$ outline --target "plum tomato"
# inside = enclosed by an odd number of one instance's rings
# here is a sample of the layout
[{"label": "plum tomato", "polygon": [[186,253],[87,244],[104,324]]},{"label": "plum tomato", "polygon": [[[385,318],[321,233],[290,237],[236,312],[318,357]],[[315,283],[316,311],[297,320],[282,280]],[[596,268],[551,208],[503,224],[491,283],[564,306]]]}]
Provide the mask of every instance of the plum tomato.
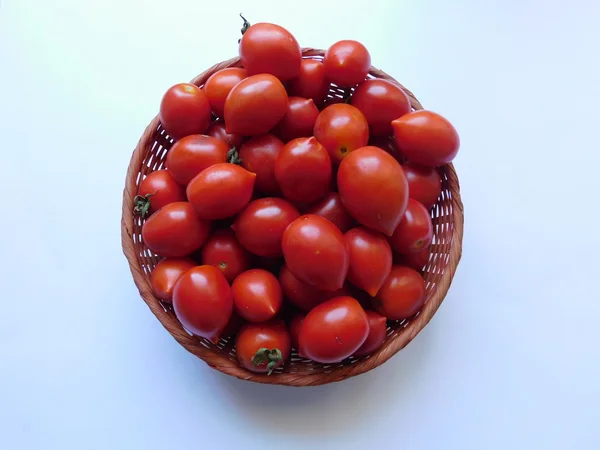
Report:
[{"label": "plum tomato", "polygon": [[408,162],[403,165],[403,169],[409,185],[409,197],[418,201],[424,205],[428,209],[434,206],[441,193],[441,177],[435,168],[421,166]]},{"label": "plum tomato", "polygon": [[350,258],[350,263],[348,275],[348,281],[357,287],[365,291],[374,298],[390,273],[392,265],[392,251],[386,237],[381,233],[362,227],[358,227],[350,230],[345,234],[345,239],[348,245]]},{"label": "plum tomato", "polygon": [[369,53],[363,44],[353,40],[343,40],[335,43],[326,50],[323,61],[326,79],[340,87],[351,87],[360,83],[365,79],[371,67],[371,58]]},{"label": "plum tomato", "polygon": [[385,340],[387,333],[387,318],[373,311],[366,311],[369,323],[369,333],[367,338],[363,344],[354,354],[354,356],[365,356],[374,352],[380,348]]},{"label": "plum tomato", "polygon": [[301,326],[305,317],[305,315],[301,313],[296,313],[293,317],[290,322],[289,326],[289,330],[291,339],[292,347],[297,350],[299,349],[299,335]]},{"label": "plum tomato", "polygon": [[322,200],[312,205],[306,210],[306,214],[314,214],[326,218],[339,228],[342,233],[344,233],[352,227],[354,223],[354,219],[347,212],[342,202],[338,193],[334,192],[331,192],[322,199]]},{"label": "plum tomato", "polygon": [[232,283],[236,277],[249,268],[250,264],[250,256],[246,250],[240,245],[231,229],[221,229],[213,233],[205,244],[200,253],[202,265],[211,265],[221,270],[229,283]]},{"label": "plum tomato", "polygon": [[174,144],[167,154],[166,164],[167,169],[176,181],[183,185],[187,185],[194,177],[207,168],[218,163],[225,163],[228,157],[228,153],[230,149],[229,145],[222,140],[206,135],[191,135],[185,137]]},{"label": "plum tomato", "polygon": [[297,77],[288,82],[288,93],[293,96],[312,99],[316,105],[322,105],[329,90],[329,83],[325,78],[325,73],[323,64],[321,61],[313,59],[303,59],[301,64],[300,71]]},{"label": "plum tomato", "polygon": [[281,287],[276,277],[268,271],[261,269],[250,269],[239,275],[234,281],[232,285],[232,290],[234,301],[235,310],[240,316],[250,322],[264,322],[273,318],[280,311],[282,304],[282,292]]},{"label": "plum tomato", "polygon": [[219,117],[223,117],[226,98],[233,87],[248,76],[245,69],[241,68],[229,67],[220,70],[211,75],[204,84],[203,89],[207,96],[213,112]]},{"label": "plum tomato", "polygon": [[389,239],[392,247],[396,252],[403,254],[415,253],[427,247],[431,244],[433,236],[433,229],[432,220],[427,209],[419,202],[411,198],[404,213],[400,222]]},{"label": "plum tomato", "polygon": [[147,175],[141,182],[138,190],[138,194],[134,199],[135,205],[134,212],[144,218],[149,214],[152,214],[167,204],[175,202],[186,201],[185,187],[179,184],[167,170],[158,170]]},{"label": "plum tomato", "polygon": [[274,319],[270,321],[261,323],[246,323],[238,332],[235,345],[237,358],[240,364],[247,369],[254,372],[271,374],[276,368],[282,366],[288,359],[291,353],[291,340],[290,335],[284,323],[281,319]]},{"label": "plum tomato", "polygon": [[171,303],[172,299],[174,285],[186,271],[198,265],[191,258],[164,258],[154,268],[151,273],[151,285],[154,293],[157,297],[166,302]]},{"label": "plum tomato", "polygon": [[235,148],[239,150],[244,142],[244,137],[240,135],[236,134],[231,134],[227,133],[224,123],[218,121],[212,122],[206,132],[206,135],[219,139],[227,143],[230,148]]},{"label": "plum tomato", "polygon": [[264,134],[262,135],[253,137],[244,143],[239,152],[242,167],[256,174],[255,188],[263,194],[276,196],[281,193],[279,186],[275,178],[274,168],[276,159],[284,146],[283,142],[272,134]]},{"label": "plum tomato", "polygon": [[204,133],[208,127],[211,119],[211,112],[209,100],[204,91],[192,84],[185,83],[175,85],[168,89],[161,100],[159,116],[163,127],[169,135],[175,139],[179,139],[188,135]]},{"label": "plum tomato", "polygon": [[373,301],[376,311],[391,320],[402,320],[410,317],[417,313],[423,305],[426,297],[426,292],[424,280],[418,272],[410,267],[398,265],[394,265],[389,276]]},{"label": "plum tomato", "polygon": [[288,102],[288,107],[285,115],[272,132],[283,140],[283,142],[288,142],[295,138],[312,136],[314,125],[319,114],[319,110],[312,99],[307,99],[299,97],[289,97]]},{"label": "plum tomato", "polygon": [[426,247],[421,250],[417,252],[408,254],[402,254],[394,252],[394,264],[396,264],[408,266],[418,271],[422,271],[428,263],[430,257],[431,249],[430,247]]}]

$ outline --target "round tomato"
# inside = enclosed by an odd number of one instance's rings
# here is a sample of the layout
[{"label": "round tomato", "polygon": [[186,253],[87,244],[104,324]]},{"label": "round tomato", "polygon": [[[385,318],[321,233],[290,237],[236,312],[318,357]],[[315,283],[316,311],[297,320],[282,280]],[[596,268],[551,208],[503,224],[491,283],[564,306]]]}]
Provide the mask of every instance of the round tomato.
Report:
[{"label": "round tomato", "polygon": [[323,64],[321,61],[313,59],[303,59],[301,64],[300,71],[297,77],[289,81],[288,86],[288,92],[293,96],[312,99],[316,105],[321,105],[324,101],[329,89],[329,83],[325,78],[325,73]]},{"label": "round tomato", "polygon": [[394,265],[389,276],[374,300],[374,306],[379,313],[392,320],[402,320],[410,317],[417,313],[423,305],[425,300],[426,292],[424,280],[416,270],[406,266]]},{"label": "round tomato", "polygon": [[369,322],[367,314],[355,298],[346,296],[331,298],[317,306],[307,314],[300,329],[299,340],[300,352],[308,358],[314,361],[327,364],[339,362],[352,355],[363,345],[369,334]]},{"label": "round tomato", "polygon": [[401,220],[390,239],[390,243],[393,249],[399,253],[408,254],[417,252],[427,247],[431,244],[433,236],[433,229],[432,220],[427,209],[420,203],[413,199],[409,199],[407,207]]},{"label": "round tomato", "polygon": [[288,142],[295,138],[312,136],[314,125],[319,114],[319,110],[312,99],[307,99],[299,97],[289,97],[288,102],[288,107],[285,115],[275,128],[274,133],[281,138],[284,142]]},{"label": "round tomato", "polygon": [[201,251],[201,263],[204,265],[211,265],[221,270],[228,282],[232,283],[237,276],[249,268],[250,262],[250,256],[246,250],[240,245],[231,229],[223,229],[215,232],[208,240]]},{"label": "round tomato", "polygon": [[441,177],[435,168],[421,166],[411,163],[404,163],[403,168],[409,187],[409,197],[418,201],[424,205],[428,209],[434,206],[441,193]]},{"label": "round tomato", "polygon": [[331,222],[317,215],[304,215],[295,220],[285,229],[282,239],[282,249],[286,264],[293,274],[302,281],[320,290],[334,291],[342,288],[348,272],[349,264],[349,251],[343,235],[339,229]]},{"label": "round tomato", "polygon": [[313,137],[295,139],[287,143],[279,154],[275,164],[275,177],[285,197],[293,201],[306,203],[315,201],[325,196],[329,189],[332,174],[331,161],[329,155],[323,146]]},{"label": "round tomato", "polygon": [[195,209],[200,217],[211,220],[222,219],[235,215],[248,204],[252,196],[256,175],[237,165],[226,163],[220,163],[207,168],[195,177],[188,185],[186,191],[188,199]]},{"label": "round tomato", "polygon": [[203,89],[207,96],[213,112],[219,117],[223,117],[226,98],[233,87],[248,76],[245,69],[231,67],[229,68],[221,69],[209,77],[205,83]]},{"label": "round tomato", "polygon": [[172,86],[164,95],[161,102],[159,115],[161,123],[168,134],[175,139],[179,139],[188,135],[204,133],[210,123],[211,117],[210,103],[205,93],[195,85],[187,83],[183,83]]},{"label": "round tomato", "polygon": [[368,124],[366,119],[362,113],[354,106],[343,103],[327,106],[319,115],[315,123],[314,130],[314,136],[328,151],[333,162],[337,164],[350,153],[356,149],[366,145],[369,138]]},{"label": "round tomato", "polygon": [[393,130],[391,124],[392,121],[410,112],[411,106],[409,98],[405,92],[397,85],[389,81],[381,79],[371,79],[363,82],[357,87],[352,96],[351,104],[359,109],[364,115],[368,122],[371,135],[379,135],[388,136],[393,134]]},{"label": "round tomato", "polygon": [[201,247],[206,241],[210,233],[211,225],[209,221],[204,220],[199,217],[190,203],[186,202],[177,202],[166,205],[146,220],[142,227],[142,239],[146,246],[153,252],[161,256],[174,258],[188,256]]},{"label": "round tomato", "polygon": [[217,163],[226,163],[230,148],[224,141],[211,136],[201,135],[190,135],[176,142],[168,152],[166,161],[167,169],[176,181],[182,185],[186,185],[197,175],[205,169]]},{"label": "round tomato", "polygon": [[232,147],[238,149],[241,147],[244,142],[244,137],[240,135],[236,134],[231,134],[227,133],[225,126],[222,122],[212,122],[206,132],[206,135],[219,139],[227,143],[230,148]]},{"label": "round tomato", "polygon": [[430,256],[431,251],[430,247],[426,247],[421,250],[417,252],[408,254],[394,253],[394,264],[405,265],[413,268],[418,271],[422,271],[428,263]]},{"label": "round tomato", "polygon": [[158,170],[147,175],[141,182],[138,191],[138,195],[134,198],[135,203],[134,212],[143,218],[155,212],[166,205],[175,202],[186,201],[185,187],[177,183],[170,173],[166,170]]},{"label": "round tomato", "polygon": [[391,236],[400,221],[408,203],[408,185],[401,166],[390,154],[376,147],[368,146],[354,151],[343,160],[339,168],[337,178],[339,195],[347,211],[364,226]]},{"label": "round tomato", "polygon": [[451,162],[458,153],[460,141],[457,131],[449,121],[440,115],[426,110],[420,110],[402,116],[392,122],[396,142],[400,150],[409,161],[428,167],[437,167]]},{"label": "round tomato", "polygon": [[385,281],[390,272],[392,265],[392,251],[386,237],[380,233],[361,227],[349,230],[345,235],[345,239],[348,245],[350,258],[350,263],[348,275],[348,280],[357,287],[367,292],[370,296],[375,296]]},{"label": "round tomato", "polygon": [[371,60],[370,55],[365,46],[356,41],[350,40],[342,40],[329,47],[325,53],[323,61],[325,71],[325,75],[328,80],[340,87],[351,87],[365,80],[371,66]]},{"label": "round tomato", "polygon": [[216,343],[230,320],[233,309],[233,298],[230,286],[220,270],[212,266],[204,265],[192,268],[183,274],[176,283],[173,292],[173,306],[176,316],[184,327],[192,333]]},{"label": "round tomato", "polygon": [[151,272],[151,284],[154,294],[163,301],[171,303],[172,299],[173,291],[174,286],[180,277],[186,272],[197,265],[192,259],[186,258],[165,258],[158,263]]},{"label": "round tomato", "polygon": [[387,321],[385,317],[373,311],[366,311],[369,323],[369,333],[367,338],[363,344],[354,354],[354,356],[365,356],[374,352],[380,348],[385,340],[387,333]]},{"label": "round tomato", "polygon": [[268,271],[261,269],[251,269],[240,274],[233,283],[232,287],[235,309],[240,316],[250,322],[264,322],[273,318],[280,311],[282,304],[282,292],[281,287],[276,277]]},{"label": "round tomato", "polygon": [[299,335],[301,326],[306,315],[299,313],[292,318],[289,325],[289,329],[291,340],[292,348],[299,350]]},{"label": "round tomato", "polygon": [[246,323],[237,334],[236,343],[236,352],[237,358],[240,364],[247,369],[254,372],[271,374],[276,368],[282,366],[289,358],[291,351],[291,340],[290,335],[284,323],[281,319],[274,319],[265,323]]},{"label": "round tomato", "polygon": [[255,188],[262,193],[269,195],[280,195],[280,189],[275,178],[274,169],[276,159],[284,146],[283,142],[271,134],[264,134],[249,139],[241,148],[239,154],[242,167],[256,174]]},{"label": "round tomato", "polygon": [[343,205],[343,204],[338,193],[334,192],[330,192],[327,196],[317,203],[308,208],[306,212],[308,214],[314,214],[323,217],[331,222],[339,228],[342,233],[344,233],[352,227],[354,223],[354,219],[350,216]]}]

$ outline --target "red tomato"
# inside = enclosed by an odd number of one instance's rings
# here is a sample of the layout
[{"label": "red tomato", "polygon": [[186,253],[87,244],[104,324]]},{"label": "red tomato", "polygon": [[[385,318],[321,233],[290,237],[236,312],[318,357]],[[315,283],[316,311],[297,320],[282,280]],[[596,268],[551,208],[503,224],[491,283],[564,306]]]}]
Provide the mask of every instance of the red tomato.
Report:
[{"label": "red tomato", "polygon": [[371,60],[370,55],[366,48],[361,43],[351,40],[342,40],[329,47],[325,53],[323,61],[325,71],[325,75],[328,80],[340,87],[351,87],[361,82],[366,78],[371,66]]},{"label": "red tomato", "polygon": [[343,205],[338,193],[334,192],[330,192],[327,196],[317,203],[308,208],[306,212],[308,214],[314,214],[323,217],[331,222],[339,228],[342,233],[344,233],[352,227],[354,223],[353,218],[348,213]]},{"label": "red tomato", "polygon": [[165,258],[158,263],[151,272],[151,283],[154,294],[163,301],[170,303],[172,300],[173,290],[174,286],[180,277],[188,270],[198,265],[191,259],[187,258]]},{"label": "red tomato", "polygon": [[373,311],[366,311],[369,322],[369,333],[367,338],[363,344],[354,354],[354,356],[365,356],[373,353],[380,348],[385,340],[387,333],[387,321],[385,317]]},{"label": "red tomato", "polygon": [[210,233],[211,223],[202,219],[197,215],[190,203],[186,202],[176,202],[166,205],[146,220],[142,227],[142,236],[144,244],[152,251],[161,256],[174,258],[188,256],[201,247],[206,241]]},{"label": "red tomato", "polygon": [[241,245],[254,254],[265,257],[282,256],[281,238],[285,230],[300,214],[294,205],[281,198],[263,198],[252,201],[238,216],[232,226]]},{"label": "red tomato", "polygon": [[281,138],[284,142],[288,142],[295,138],[312,136],[314,125],[319,114],[319,110],[312,99],[307,99],[299,97],[289,97],[288,102],[288,107],[285,115],[275,128],[274,133]]},{"label": "red tomato", "polygon": [[429,167],[437,167],[451,162],[458,153],[460,141],[457,131],[449,121],[440,115],[430,111],[420,110],[402,116],[392,122],[396,142],[401,152],[412,162]]},{"label": "red tomato", "polygon": [[228,323],[222,332],[221,337],[224,338],[230,338],[235,336],[238,332],[241,327],[245,322],[234,310]]},{"label": "red tomato", "polygon": [[166,170],[158,170],[147,175],[140,184],[137,195],[134,200],[135,204],[134,212],[144,218],[148,213],[152,214],[164,206],[173,202],[186,201],[185,187],[177,183],[170,173]]},{"label": "red tomato", "polygon": [[392,155],[400,164],[404,164],[406,162],[406,158],[400,153],[397,147],[395,140],[393,136],[371,136],[368,145],[378,147],[384,150]]},{"label": "red tomato", "polygon": [[244,142],[244,137],[240,135],[236,134],[231,134],[227,133],[225,126],[222,122],[212,122],[206,132],[206,135],[219,139],[227,143],[230,148],[232,147],[239,150]]},{"label": "red tomato", "polygon": [[175,139],[179,139],[188,135],[203,133],[207,128],[211,119],[211,113],[209,100],[205,93],[195,85],[187,83],[182,83],[173,86],[165,93],[161,101],[159,114],[161,123],[168,134]]},{"label": "red tomato", "polygon": [[365,291],[374,297],[382,286],[390,272],[392,265],[392,251],[386,238],[383,234],[361,227],[349,230],[344,236],[349,248],[350,262],[348,276],[348,280],[357,287]]},{"label": "red tomato", "polygon": [[301,313],[297,313],[292,319],[289,325],[289,329],[291,340],[292,348],[298,350],[299,346],[299,335],[301,326],[305,317],[305,315]]},{"label": "red tomato", "polygon": [[239,45],[239,53],[242,64],[247,70],[249,75],[264,74],[271,74],[283,81],[289,80],[297,76],[300,72],[302,57],[301,49],[297,41],[291,33],[281,26],[269,23],[258,23],[251,26],[244,32]]},{"label": "red tomato", "polygon": [[411,106],[409,98],[405,92],[397,85],[389,81],[381,79],[370,79],[361,83],[352,94],[351,104],[359,109],[364,115],[368,122],[371,135],[381,135],[388,136],[393,134],[391,122],[396,119],[411,111]]},{"label": "red tomato", "polygon": [[343,103],[341,104],[334,104],[327,107],[320,113],[315,123],[314,130],[314,136],[328,151],[333,162],[338,163],[349,154],[356,149],[366,145],[369,138],[368,124],[366,119],[362,113],[354,106]]},{"label": "red tomato", "polygon": [[411,253],[405,255],[397,253],[394,254],[394,264],[404,265],[413,268],[418,271],[422,271],[428,263],[430,256],[430,247],[426,247],[421,250],[415,253]]},{"label": "red tomato", "polygon": [[393,249],[399,253],[408,254],[417,252],[427,247],[431,244],[433,236],[433,229],[432,220],[427,209],[420,203],[413,199],[409,199],[407,207],[401,220],[390,239],[390,243]]},{"label": "red tomato", "polygon": [[189,202],[193,205],[200,217],[213,220],[226,218],[235,215],[248,204],[252,196],[256,175],[237,165],[226,163],[220,163],[207,168],[195,177],[188,185],[186,191]]},{"label": "red tomato", "polygon": [[233,298],[230,286],[220,270],[212,266],[204,265],[190,269],[180,277],[173,290],[173,306],[176,316],[184,327],[192,333],[210,340],[215,344],[230,321],[233,309]]},{"label": "red tomato", "polygon": [[340,165],[337,178],[339,195],[347,211],[364,226],[391,236],[400,221],[408,203],[408,185],[401,166],[392,156],[377,147],[368,146],[354,151],[344,159]]},{"label": "red tomato", "polygon": [[271,374],[273,370],[283,365],[289,358],[291,351],[291,341],[289,333],[284,322],[280,319],[275,319],[265,323],[248,323],[244,325],[237,335],[236,344],[236,352],[237,358],[240,364],[247,369],[254,372]]},{"label": "red tomato", "polygon": [[306,203],[315,201],[325,196],[329,189],[332,173],[330,157],[324,147],[313,137],[295,139],[287,143],[279,154],[275,164],[275,177],[285,197],[291,200]]},{"label": "red tomato", "polygon": [[261,269],[251,269],[240,274],[235,280],[232,285],[232,289],[235,308],[238,314],[249,322],[264,322],[273,318],[280,311],[282,304],[282,292],[281,287],[276,277],[268,271]]},{"label": "red tomato", "polygon": [[388,278],[380,290],[377,296],[374,300],[374,306],[379,313],[392,320],[400,320],[408,318],[412,316],[418,312],[424,304],[426,293],[424,280],[416,270],[406,266],[394,265]]},{"label": "red tomato", "polygon": [[239,154],[242,167],[252,172],[256,173],[256,180],[255,185],[256,189],[265,194],[270,195],[276,195],[280,194],[280,189],[275,178],[274,170],[275,162],[284,145],[278,138],[271,134],[266,134],[250,138],[241,148]]},{"label": "red tomato", "polygon": [[212,137],[204,135],[190,135],[176,142],[168,152],[166,161],[167,169],[176,181],[182,185],[186,185],[197,175],[205,169],[217,163],[226,163],[230,147],[222,140]]},{"label": "red tomato", "polygon": [[233,87],[248,76],[245,69],[231,67],[229,68],[221,69],[209,77],[205,83],[203,89],[207,96],[213,112],[219,117],[223,117],[226,98]]},{"label": "red tomato", "polygon": [[321,61],[313,59],[303,59],[301,65],[299,75],[295,78],[289,81],[288,86],[288,92],[293,96],[312,99],[316,105],[321,105],[325,98],[329,89],[329,83],[325,78],[325,73],[323,64]]},{"label": "red tomato", "polygon": [[231,229],[223,229],[215,232],[208,240],[201,251],[201,263],[204,265],[211,265],[221,270],[228,282],[232,283],[236,277],[249,268],[250,262],[250,256],[246,250],[240,245]]},{"label": "red tomato", "polygon": [[345,296],[330,299],[312,309],[306,316],[300,329],[299,340],[300,351],[308,358],[314,361],[327,364],[339,362],[355,353],[363,344],[369,335],[369,323],[368,316],[355,298]]},{"label": "red tomato", "polygon": [[424,205],[428,209],[434,206],[441,193],[441,177],[435,168],[425,167],[410,163],[404,163],[403,168],[409,187],[409,197],[418,201]]},{"label": "red tomato", "polygon": [[285,229],[282,239],[282,250],[287,266],[298,279],[318,289],[332,291],[342,288],[348,272],[349,264],[349,251],[343,235],[333,223],[317,215],[304,215],[295,220]]}]

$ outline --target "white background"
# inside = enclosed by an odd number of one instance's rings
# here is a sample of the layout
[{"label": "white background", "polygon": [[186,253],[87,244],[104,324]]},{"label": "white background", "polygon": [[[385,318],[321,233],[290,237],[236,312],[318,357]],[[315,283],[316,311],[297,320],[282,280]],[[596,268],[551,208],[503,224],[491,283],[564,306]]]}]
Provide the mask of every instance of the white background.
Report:
[{"label": "white background", "polygon": [[[33,0],[0,0],[0,254],[0,449],[188,449],[325,448],[365,449],[367,445],[410,450],[557,449],[600,449],[600,336],[598,167],[600,163],[600,3],[593,0],[426,0],[401,2],[304,0],[294,7],[282,1],[251,1]],[[174,83],[188,80],[211,65],[236,54],[241,10],[252,21],[273,21],[289,28],[303,45],[324,48],[339,39],[352,38],[366,43],[375,66],[381,67],[415,92],[424,105],[452,119],[461,134],[462,146],[456,161],[465,205],[464,255],[448,296],[429,326],[403,351],[374,372],[333,385],[304,389],[255,385],[218,374],[179,346],[157,321],[136,292],[120,243],[121,195],[129,157],[146,125],[156,113],[163,91]]]}]

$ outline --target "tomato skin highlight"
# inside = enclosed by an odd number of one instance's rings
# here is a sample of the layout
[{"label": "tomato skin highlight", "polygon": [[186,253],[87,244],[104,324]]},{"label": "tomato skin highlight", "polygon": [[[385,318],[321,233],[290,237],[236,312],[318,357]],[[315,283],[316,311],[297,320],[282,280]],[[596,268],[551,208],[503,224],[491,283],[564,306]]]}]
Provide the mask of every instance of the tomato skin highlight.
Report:
[{"label": "tomato skin highlight", "polygon": [[348,276],[348,280],[357,287],[367,292],[370,296],[374,297],[384,283],[390,273],[392,265],[392,251],[386,237],[382,234],[363,227],[359,227],[349,230],[345,235],[345,239],[349,249],[350,261]]},{"label": "tomato skin highlight", "polygon": [[224,108],[226,99],[231,89],[241,81],[246,78],[248,74],[245,69],[232,67],[219,70],[210,76],[204,84],[203,89],[207,96],[213,112],[219,117],[223,117],[224,113]]},{"label": "tomato skin highlight", "polygon": [[316,106],[322,105],[329,90],[329,83],[325,78],[325,70],[322,62],[314,59],[303,59],[301,64],[300,71],[297,77],[289,81],[288,86],[288,93],[292,96],[312,99]]},{"label": "tomato skin highlight", "polygon": [[162,125],[168,134],[175,139],[179,139],[192,134],[198,134],[202,133],[207,129],[211,119],[211,113],[209,100],[204,91],[192,84],[188,83],[181,83],[175,85],[168,89],[161,100],[159,116]]},{"label": "tomato skin highlight", "polygon": [[210,136],[202,135],[191,135],[183,138],[175,143],[167,154],[166,165],[169,172],[177,182],[182,185],[186,185],[196,176],[201,172],[214,164],[223,163],[227,162],[227,156],[230,148],[224,141]]},{"label": "tomato skin highlight", "polygon": [[416,270],[406,266],[394,265],[389,276],[374,300],[374,304],[376,311],[391,320],[402,320],[411,317],[419,311],[425,302],[426,292],[424,280]]},{"label": "tomato skin highlight", "polygon": [[421,166],[408,162],[403,165],[403,169],[409,185],[409,197],[418,201],[424,205],[428,210],[434,206],[441,194],[441,177],[435,168]]},{"label": "tomato skin highlight", "polygon": [[221,229],[212,234],[201,250],[201,261],[202,265],[210,265],[216,267],[221,270],[229,283],[232,283],[236,277],[249,268],[250,264],[250,255],[239,243],[235,237],[234,232],[230,229]]},{"label": "tomato skin highlight", "polygon": [[427,209],[419,202],[411,198],[400,222],[389,240],[392,247],[398,253],[405,254],[416,253],[427,247],[431,244],[433,236],[433,229],[432,220]]},{"label": "tomato skin highlight", "polygon": [[369,333],[367,338],[360,348],[354,353],[354,356],[365,356],[373,353],[380,348],[385,340],[387,333],[387,320],[384,316],[372,311],[366,311],[369,322]]},{"label": "tomato skin highlight", "polygon": [[[138,191],[138,198],[143,198],[148,199],[143,201],[142,209],[148,207],[147,212],[151,214],[168,204],[176,202],[186,201],[185,188],[177,182],[167,170],[159,170],[150,173],[141,181]],[[145,217],[145,213],[142,212],[142,217]],[[145,204],[146,200],[148,204]]]},{"label": "tomato skin highlight", "polygon": [[206,132],[206,135],[219,139],[225,142],[229,147],[229,148],[233,147],[239,150],[243,143],[245,139],[243,136],[236,134],[231,134],[227,133],[225,126],[222,122],[212,122]]},{"label": "tomato skin highlight", "polygon": [[342,233],[346,233],[354,224],[354,220],[347,212],[337,192],[330,192],[328,195],[318,202],[312,205],[306,210],[306,214],[314,214],[322,217],[330,221],[339,228]]},{"label": "tomato skin highlight", "polygon": [[279,195],[281,191],[276,179],[274,171],[275,166],[275,162],[285,144],[278,138],[270,133],[250,138],[241,148],[239,152],[242,167],[249,171],[256,173],[255,188],[262,193],[273,196]]},{"label": "tomato skin highlight", "polygon": [[172,302],[173,288],[180,277],[188,270],[198,265],[191,258],[164,258],[154,268],[151,273],[151,283],[154,294],[163,301],[170,303]]},{"label": "tomato skin highlight", "polygon": [[371,67],[371,58],[369,53],[363,44],[353,40],[343,40],[335,43],[326,50],[323,61],[326,78],[333,83],[340,87],[351,87],[360,83],[365,79]]},{"label": "tomato skin highlight", "polygon": [[273,132],[282,139],[286,143],[294,139],[302,137],[312,137],[314,125],[319,114],[319,110],[312,99],[307,99],[299,97],[289,97],[288,102],[288,107],[285,115],[275,128]]},{"label": "tomato skin highlight", "polygon": [[[290,335],[284,323],[281,319],[274,319],[268,322],[258,323],[245,323],[237,334],[236,343],[236,355],[239,362],[242,366],[248,370],[259,373],[268,373],[272,370],[282,365],[288,360],[291,353],[291,340]],[[271,368],[269,368],[269,358],[255,358],[261,349],[266,349],[269,351],[277,350],[281,353],[279,358],[273,357]]]},{"label": "tomato skin highlight", "polygon": [[281,308],[282,304],[282,292],[281,287],[276,277],[268,271],[261,269],[250,269],[239,275],[234,281],[232,285],[232,289],[235,309],[238,314],[249,322],[264,322],[274,318]]}]

